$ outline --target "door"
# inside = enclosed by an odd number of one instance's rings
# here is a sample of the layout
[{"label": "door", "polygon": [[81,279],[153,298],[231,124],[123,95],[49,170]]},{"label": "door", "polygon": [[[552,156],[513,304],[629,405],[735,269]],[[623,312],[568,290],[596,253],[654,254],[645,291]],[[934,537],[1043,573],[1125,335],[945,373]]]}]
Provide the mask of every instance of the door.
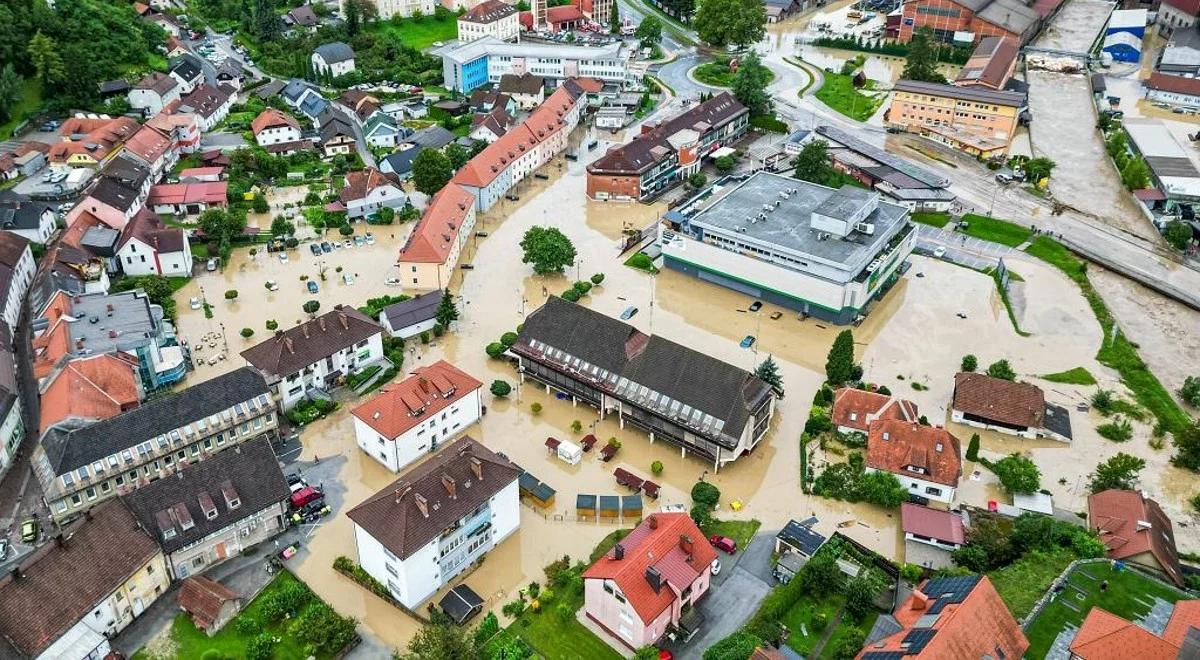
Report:
[{"label": "door", "polygon": [[145,608],[142,598],[138,597],[134,599],[133,606],[133,612],[134,618],[138,616],[143,612]]},{"label": "door", "polygon": [[224,560],[227,556],[226,546],[224,542],[220,542],[215,546],[215,550],[216,554],[218,560]]}]

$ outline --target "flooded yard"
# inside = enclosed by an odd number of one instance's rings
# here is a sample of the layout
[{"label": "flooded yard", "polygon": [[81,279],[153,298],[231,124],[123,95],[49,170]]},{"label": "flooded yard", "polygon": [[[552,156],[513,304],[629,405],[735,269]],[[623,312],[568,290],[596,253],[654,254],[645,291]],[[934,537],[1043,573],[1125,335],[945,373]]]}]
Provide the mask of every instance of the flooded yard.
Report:
[{"label": "flooded yard", "polygon": [[[584,164],[560,161],[543,169],[551,179],[520,184],[519,202],[505,202],[480,218],[477,229],[491,235],[472,241],[462,260],[476,267],[458,274],[451,288],[463,298],[455,330],[426,346],[411,342],[406,369],[444,357],[486,384],[498,378],[516,385],[517,375],[509,363],[488,358],[482,349],[571,282],[602,271],[606,279],[580,302],[613,317],[631,305],[640,309],[632,324],[750,370],[769,354],[778,362],[786,390],[768,436],[754,452],[713,474],[712,464],[608,420],[599,423],[595,410],[558,399],[532,382],[518,387],[506,401],[485,394],[486,416],[465,433],[505,455],[557,490],[557,500],[548,512],[522,506],[521,529],[490,553],[479,568],[464,578],[495,613],[523,585],[542,577],[542,567],[564,553],[581,559],[617,525],[577,521],[573,509],[577,493],[626,494],[611,474],[618,466],[645,477],[655,459],[663,463],[661,499],[647,503],[647,513],[664,504],[690,504],[689,489],[702,475],[722,491],[719,517],[762,520],[764,532],[780,529],[789,519],[817,516],[821,533],[840,531],[891,558],[902,554],[896,513],[803,495],[799,487],[799,440],[832,338],[842,329],[766,306],[756,313],[745,311],[750,298],[669,270],[653,276],[625,267],[618,246],[623,230],[648,225],[665,209],[658,206],[586,201]],[[1101,333],[1074,284],[1040,263],[1016,261],[1010,266],[1025,278],[1025,305],[1020,321],[1031,337],[1016,335],[987,275],[914,256],[912,269],[854,332],[868,380],[886,384],[897,394],[915,400],[934,424],[944,421],[953,377],[963,354],[976,353],[982,365],[1006,357],[1024,377],[1084,366],[1101,378],[1113,378],[1092,361]],[[265,320],[273,317],[283,326],[305,318],[299,305],[313,297],[325,308],[402,290],[384,285],[408,226],[372,227],[377,243],[313,257],[304,243],[283,263],[264,254],[253,260],[241,249],[225,272],[202,275],[180,292],[180,334],[194,338],[224,328],[230,344],[226,358],[189,377],[204,378],[242,364],[236,352],[267,335]],[[301,431],[302,460],[345,456],[338,477],[347,505],[318,527],[297,559],[298,574],[342,613],[356,617],[386,644],[402,647],[417,629],[417,622],[334,572],[331,564],[338,555],[355,556],[347,510],[396,478],[357,449],[347,407]],[[1075,508],[1080,475],[1111,449],[1150,454],[1161,468],[1166,452],[1151,452],[1142,437],[1118,447],[1096,437],[1088,420],[1075,417],[1077,442],[1070,446],[986,437],[986,453],[1031,449],[1043,465],[1045,485]],[[518,241],[534,225],[555,225],[574,241],[579,261],[566,275],[541,277],[520,261]],[[548,436],[574,440],[589,432],[623,441],[619,454],[607,465],[591,453],[573,467],[548,455],[543,443]],[[964,481],[963,500],[979,506],[999,495],[987,472],[976,482]],[[202,293],[214,306],[213,320],[187,308],[186,299]],[[1086,393],[1054,390],[1050,399],[1068,406]],[[321,293],[310,297],[300,275],[318,279]],[[741,349],[737,343],[747,334],[758,337],[754,350]],[[354,285],[342,284],[336,265],[357,276]],[[229,288],[239,289],[238,302],[228,303],[221,296]],[[257,330],[250,342],[236,335],[243,326]],[[277,279],[280,291],[268,292],[262,283]],[[929,385],[928,391],[911,389],[913,381]],[[965,446],[970,432],[955,428]],[[326,266],[327,280],[319,281],[319,266]],[[604,153],[605,143],[587,156]],[[577,419],[584,430],[571,431]]]}]

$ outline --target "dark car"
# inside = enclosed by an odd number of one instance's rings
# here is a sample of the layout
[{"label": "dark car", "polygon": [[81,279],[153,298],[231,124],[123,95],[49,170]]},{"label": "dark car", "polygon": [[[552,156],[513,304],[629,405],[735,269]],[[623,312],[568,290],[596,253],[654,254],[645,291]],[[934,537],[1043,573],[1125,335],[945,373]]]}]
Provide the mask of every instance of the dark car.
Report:
[{"label": "dark car", "polygon": [[315,244],[310,244],[310,250],[314,256],[320,256],[322,253],[321,249],[319,245]]},{"label": "dark car", "polygon": [[761,301],[756,300],[748,307],[749,311],[753,312],[757,312],[762,308],[763,304]]},{"label": "dark car", "polygon": [[320,244],[320,248],[323,253],[329,253],[333,250],[329,242],[325,241]]},{"label": "dark car", "polygon": [[318,293],[319,288],[316,282],[312,280],[307,280],[307,288],[309,293],[314,294]]}]

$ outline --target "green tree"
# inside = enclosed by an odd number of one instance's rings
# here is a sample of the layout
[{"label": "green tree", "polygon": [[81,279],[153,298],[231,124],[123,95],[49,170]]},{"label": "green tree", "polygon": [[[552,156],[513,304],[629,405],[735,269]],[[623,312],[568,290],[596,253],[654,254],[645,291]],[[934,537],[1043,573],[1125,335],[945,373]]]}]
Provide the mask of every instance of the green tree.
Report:
[{"label": "green tree", "polygon": [[23,93],[23,81],[11,62],[0,68],[0,122],[8,121],[12,117],[12,113]]},{"label": "green tree", "polygon": [[1039,182],[1043,179],[1050,177],[1052,170],[1056,167],[1056,163],[1052,160],[1046,157],[1038,157],[1028,160],[1025,164],[1024,169],[1027,179],[1035,183]]},{"label": "green tree", "polygon": [[815,183],[820,183],[826,180],[830,169],[828,151],[828,143],[821,139],[814,139],[805,144],[801,151],[791,163],[795,166],[794,177],[798,179]]},{"label": "green tree", "polygon": [[461,658],[465,660],[477,660],[480,656],[468,629],[449,623],[432,623],[423,625],[416,635],[408,642],[407,652],[399,656],[404,660],[444,660],[448,658]]},{"label": "green tree", "polygon": [[1145,460],[1122,452],[1097,465],[1089,485],[1090,492],[1094,493],[1110,489],[1128,490],[1133,488],[1139,472],[1146,466]]},{"label": "green tree", "polygon": [[996,378],[1011,381],[1015,380],[1016,374],[1007,360],[1002,359],[989,365],[987,372],[988,377]]},{"label": "green tree", "polygon": [[610,34],[619,34],[621,25],[619,7],[617,1],[612,1],[610,9],[610,13],[608,19]]},{"label": "green tree", "polygon": [[571,241],[556,227],[547,227],[535,226],[526,231],[520,243],[523,253],[522,262],[533,265],[534,272],[540,275],[562,272],[566,267],[574,263],[577,253]]},{"label": "green tree", "polygon": [[51,38],[39,30],[30,40],[27,48],[29,57],[36,72],[36,76],[46,85],[50,85],[63,79],[66,74],[66,69],[57,43]]},{"label": "green tree", "polygon": [[649,644],[638,649],[633,656],[633,660],[656,660],[660,657],[658,648]]},{"label": "green tree", "polygon": [[359,33],[361,26],[376,19],[378,15],[375,4],[369,0],[347,0],[344,2],[345,24],[345,29],[348,36],[353,37]]},{"label": "green tree", "polygon": [[718,641],[703,653],[702,660],[747,660],[756,648],[763,645],[762,640],[748,632],[738,631]]},{"label": "green tree", "polygon": [[743,46],[760,41],[765,34],[766,17],[765,6],[759,0],[701,0],[693,22],[693,26],[702,40],[714,46],[721,47],[728,45]]},{"label": "green tree", "polygon": [[834,386],[842,385],[851,379],[854,369],[854,344],[852,331],[848,329],[840,332],[836,338],[828,354],[825,369],[828,382]]},{"label": "green tree", "polygon": [[734,169],[736,162],[733,156],[729,155],[724,155],[714,159],[714,165],[720,174],[727,174]]},{"label": "green tree", "polygon": [[860,628],[856,626],[851,626],[842,636],[836,647],[833,650],[833,660],[853,660],[866,644],[866,633]]},{"label": "green tree", "polygon": [[1179,395],[1185,402],[1194,407],[1200,407],[1200,377],[1196,376],[1188,376],[1179,390]]},{"label": "green tree", "polygon": [[842,590],[845,597],[845,611],[854,621],[861,621],[872,609],[874,600],[884,588],[884,579],[877,569],[868,569],[846,582]]},{"label": "green tree", "polygon": [[694,503],[697,507],[705,508],[710,510],[716,506],[720,498],[720,490],[714,485],[708,482],[703,481],[699,481],[691,488],[691,496]]},{"label": "green tree", "polygon": [[246,218],[244,213],[220,208],[211,208],[200,214],[197,223],[199,228],[209,240],[217,242],[227,242],[244,231],[246,224]]},{"label": "green tree", "polygon": [[908,493],[896,476],[888,472],[874,471],[860,475],[856,490],[859,497],[864,501],[886,508],[892,509],[897,508],[907,499]]},{"label": "green tree", "polygon": [[1029,458],[1014,452],[992,465],[992,470],[995,474],[1006,491],[1010,493],[1031,493],[1039,490],[1041,473],[1036,464]]},{"label": "green tree", "polygon": [[319,301],[315,300],[310,300],[302,304],[302,310],[307,313],[314,316],[319,309],[320,305]]},{"label": "green tree", "polygon": [[471,155],[467,148],[457,143],[452,143],[445,148],[445,154],[453,170],[457,170],[464,166],[470,160]]},{"label": "green tree", "polygon": [[278,38],[282,32],[281,19],[275,12],[272,0],[254,0],[253,11],[254,26],[252,31],[260,41],[271,41]]},{"label": "green tree", "polygon": [[[661,21],[655,16],[647,16],[638,26],[634,35],[639,41],[643,47],[650,47],[655,46],[661,43],[663,26]],[[614,1],[614,8],[616,4]]]},{"label": "green tree", "polygon": [[926,26],[915,31],[908,45],[908,53],[906,57],[906,63],[901,75],[901,79],[939,83],[947,83],[946,79],[937,69],[937,53],[932,30]]},{"label": "green tree", "polygon": [[756,376],[768,384],[774,389],[776,393],[781,395],[783,391],[783,381],[777,363],[773,360],[773,356],[769,354],[763,362],[759,364],[755,371]]},{"label": "green tree", "polygon": [[382,224],[393,224],[395,217],[395,211],[393,208],[385,206],[376,211],[376,215],[381,225]]},{"label": "green tree", "polygon": [[749,108],[752,116],[760,116],[768,114],[771,109],[771,98],[766,90],[771,78],[770,72],[762,63],[757,53],[751,51],[742,59],[739,67],[732,80],[731,89],[734,96],[744,105]]},{"label": "green tree", "polygon": [[1200,471],[1200,420],[1194,420],[1173,434],[1176,453],[1171,462],[1177,466]]},{"label": "green tree", "polygon": [[695,190],[702,188],[707,184],[707,176],[701,172],[696,172],[690,175],[689,175],[686,182],[688,187]]},{"label": "green tree", "polygon": [[962,359],[960,367],[962,372],[974,372],[978,366],[978,361],[976,356],[972,354],[967,354]]},{"label": "green tree", "polygon": [[271,232],[275,237],[291,236],[295,234],[295,225],[282,215],[278,215],[272,221],[271,228]]},{"label": "green tree", "polygon": [[414,186],[418,191],[431,196],[437,193],[449,182],[453,175],[453,169],[447,156],[434,149],[427,149],[420,152],[412,162],[412,177]]},{"label": "green tree", "polygon": [[977,462],[979,459],[978,454],[981,441],[978,433],[973,433],[969,441],[968,448],[966,452],[966,459],[970,461]]},{"label": "green tree", "polygon": [[504,397],[511,393],[512,388],[506,381],[499,379],[493,381],[490,387],[490,390],[493,395],[497,397]]},{"label": "green tree", "polygon": [[1193,238],[1193,230],[1189,224],[1181,220],[1174,220],[1166,224],[1163,233],[1164,237],[1167,242],[1177,249],[1182,251],[1187,248]]},{"label": "green tree", "polygon": [[449,328],[451,323],[459,319],[459,313],[454,300],[448,289],[446,289],[435,313],[435,319],[436,323],[445,328]]}]

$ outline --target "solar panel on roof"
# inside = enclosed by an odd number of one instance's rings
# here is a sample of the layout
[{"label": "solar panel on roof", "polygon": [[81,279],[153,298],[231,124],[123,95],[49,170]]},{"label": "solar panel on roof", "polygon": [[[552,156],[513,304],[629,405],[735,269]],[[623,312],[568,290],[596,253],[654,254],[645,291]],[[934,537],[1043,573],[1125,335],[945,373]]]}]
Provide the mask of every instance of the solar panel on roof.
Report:
[{"label": "solar panel on roof", "polygon": [[915,655],[920,653],[936,634],[937,630],[929,628],[923,629],[913,629],[908,632],[903,639],[902,644],[907,644],[907,650],[910,655]]},{"label": "solar panel on roof", "polygon": [[928,582],[922,591],[927,596],[935,601],[929,611],[932,615],[939,613],[946,605],[962,603],[980,580],[980,576],[976,575],[934,579]]},{"label": "solar panel on roof", "polygon": [[904,656],[904,652],[894,651],[872,651],[864,654],[862,658],[864,660],[902,660]]}]

